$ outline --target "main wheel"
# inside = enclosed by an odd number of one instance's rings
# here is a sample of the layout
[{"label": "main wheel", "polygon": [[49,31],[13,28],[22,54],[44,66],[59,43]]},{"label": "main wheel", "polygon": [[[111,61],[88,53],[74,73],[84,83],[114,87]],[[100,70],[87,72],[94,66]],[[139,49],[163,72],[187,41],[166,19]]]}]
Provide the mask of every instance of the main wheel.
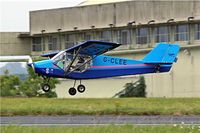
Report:
[{"label": "main wheel", "polygon": [[51,88],[49,84],[45,83],[47,84],[43,84],[42,86],[42,90],[45,92],[49,92]]},{"label": "main wheel", "polygon": [[76,94],[76,89],[73,87],[69,89],[68,92],[69,94],[73,96],[74,95]]},{"label": "main wheel", "polygon": [[79,85],[77,88],[78,92],[83,93],[85,90],[85,86],[83,85]]}]

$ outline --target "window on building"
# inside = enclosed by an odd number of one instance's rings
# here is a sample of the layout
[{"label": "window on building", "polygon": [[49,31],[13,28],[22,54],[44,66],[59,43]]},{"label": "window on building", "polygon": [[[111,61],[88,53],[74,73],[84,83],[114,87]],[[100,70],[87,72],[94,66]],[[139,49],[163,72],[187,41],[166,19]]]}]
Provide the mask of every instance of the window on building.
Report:
[{"label": "window on building", "polygon": [[76,43],[80,43],[86,40],[84,39],[85,37],[86,36],[82,33],[79,33],[77,34],[76,35],[75,39]]},{"label": "window on building", "polygon": [[184,25],[177,25],[176,27],[175,40],[176,41],[187,41],[188,39],[188,25],[186,24],[182,24]]},{"label": "window on building", "polygon": [[92,35],[89,33],[85,33],[84,36],[84,40],[87,41],[92,39]]},{"label": "window on building", "polygon": [[195,38],[196,40],[200,40],[200,24],[195,24]]},{"label": "window on building", "polygon": [[49,36],[48,41],[49,50],[57,50],[58,41],[57,37],[53,36]]},{"label": "window on building", "polygon": [[95,31],[97,32],[93,32],[93,33],[95,37],[94,39],[96,40],[100,40],[101,36],[101,32],[99,31]]},{"label": "window on building", "polygon": [[168,27],[166,26],[160,26],[162,27],[157,27],[155,28],[155,32],[156,42],[168,42],[169,39],[167,38],[169,37],[168,34]]},{"label": "window on building", "polygon": [[129,30],[118,30],[117,33],[117,39],[118,43],[125,44],[130,44],[130,34]]},{"label": "window on building", "polygon": [[42,41],[41,37],[33,37],[32,40],[32,50],[35,51],[42,51],[42,48],[41,39]]},{"label": "window on building", "polygon": [[111,31],[109,30],[104,30],[106,31],[102,31],[101,34],[101,39],[100,40],[104,41],[108,41],[112,40],[111,37]]},{"label": "window on building", "polygon": [[136,30],[136,43],[139,44],[147,44],[149,42],[148,39],[149,35],[148,30],[148,28],[140,28]]},{"label": "window on building", "polygon": [[76,41],[75,36],[75,34],[66,34],[65,37],[65,47],[66,49],[71,47],[75,45],[75,39]]}]

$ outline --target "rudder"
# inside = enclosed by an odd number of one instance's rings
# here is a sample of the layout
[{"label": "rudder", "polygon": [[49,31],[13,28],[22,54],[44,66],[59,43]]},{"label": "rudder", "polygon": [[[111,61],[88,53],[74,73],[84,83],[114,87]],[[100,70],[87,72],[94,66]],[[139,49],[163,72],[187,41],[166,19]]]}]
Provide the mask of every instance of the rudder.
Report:
[{"label": "rudder", "polygon": [[146,55],[142,61],[145,63],[150,64],[171,64],[177,60],[177,55],[180,49],[180,46],[175,44],[171,44],[161,43],[159,44],[151,51]]}]

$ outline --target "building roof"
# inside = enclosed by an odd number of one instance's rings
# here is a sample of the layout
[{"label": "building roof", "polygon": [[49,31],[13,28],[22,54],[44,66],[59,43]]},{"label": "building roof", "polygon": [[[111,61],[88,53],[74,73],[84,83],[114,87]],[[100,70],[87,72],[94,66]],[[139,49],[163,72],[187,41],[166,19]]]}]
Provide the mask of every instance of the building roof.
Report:
[{"label": "building roof", "polygon": [[[141,1],[139,0],[86,0],[77,5],[78,6],[82,6],[95,5],[100,4],[115,3],[129,1]],[[165,0],[140,0],[143,1],[167,1]],[[169,1],[190,1],[188,0],[166,0]]]},{"label": "building roof", "polygon": [[94,5],[100,4],[113,3],[121,2],[126,1],[132,1],[130,0],[86,0],[84,1],[77,5],[77,6],[81,6]]},{"label": "building roof", "polygon": [[16,61],[14,62],[21,61],[28,61],[31,57],[28,55],[23,55],[19,56],[0,56],[0,62],[9,62]]}]

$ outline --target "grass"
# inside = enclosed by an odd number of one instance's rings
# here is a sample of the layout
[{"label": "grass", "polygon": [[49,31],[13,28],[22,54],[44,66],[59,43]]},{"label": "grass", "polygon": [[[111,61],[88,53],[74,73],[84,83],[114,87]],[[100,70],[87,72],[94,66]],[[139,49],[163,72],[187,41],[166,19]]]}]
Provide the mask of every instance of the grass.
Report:
[{"label": "grass", "polygon": [[189,132],[193,133],[200,132],[200,126],[193,126],[195,125],[189,126],[181,125],[174,127],[176,126],[137,126],[129,125],[119,126],[113,125],[109,125],[107,126],[84,126],[66,127],[61,127],[63,126],[57,127],[32,127],[14,126],[2,126],[1,128],[1,132],[4,133],[27,133],[31,132],[32,133],[42,133],[46,132],[51,133],[87,133],[94,133],[92,132],[99,133],[131,133],[135,132],[140,133],[147,133],[151,132],[158,133],[189,133]]},{"label": "grass", "polygon": [[0,109],[1,116],[30,115],[74,115],[78,114],[87,115],[105,115],[109,114],[116,115],[200,115],[200,98],[125,98],[119,99],[121,98],[99,99],[59,99],[37,98],[1,98],[1,111]]}]

